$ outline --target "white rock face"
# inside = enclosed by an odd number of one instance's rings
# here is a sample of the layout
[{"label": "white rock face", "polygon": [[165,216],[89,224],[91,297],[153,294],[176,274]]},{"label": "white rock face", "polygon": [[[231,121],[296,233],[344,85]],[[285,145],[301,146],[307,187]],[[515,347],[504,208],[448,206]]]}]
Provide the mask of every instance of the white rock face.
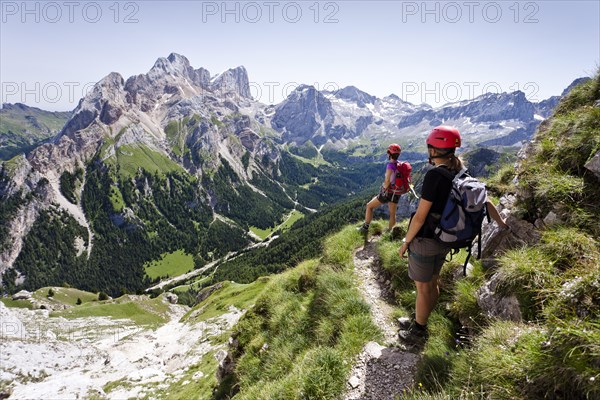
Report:
[{"label": "white rock face", "polygon": [[[151,396],[156,389],[167,388],[180,380],[189,367],[199,363],[203,356],[210,351],[220,351],[226,344],[212,345],[210,339],[229,331],[244,313],[240,310],[231,308],[221,316],[196,324],[182,323],[180,318],[190,309],[177,305],[169,305],[169,321],[160,327],[153,329],[138,326],[127,320],[115,320],[103,317],[92,317],[67,320],[61,317],[51,317],[48,310],[9,309],[0,301],[0,381],[12,387],[12,398],[18,399],[71,398],[87,398],[91,392],[110,399],[136,398],[142,391]],[[102,389],[107,383],[122,380],[124,384],[107,394]],[[202,379],[205,374],[200,371],[189,377],[194,380]]]},{"label": "white rock face", "polygon": [[[12,339],[16,339],[25,340],[28,336],[27,332],[24,326],[20,320],[11,309],[5,306],[3,302],[0,302],[0,337],[4,340],[9,338]],[[14,295],[12,299],[16,299]],[[22,298],[21,296],[16,298]]]},{"label": "white rock face", "polygon": [[9,222],[9,235],[8,242],[9,244],[4,251],[0,252],[0,276],[8,268],[10,268],[18,256],[22,248],[23,240],[30,230],[38,215],[40,206],[39,204],[32,202],[19,209],[15,218]]}]

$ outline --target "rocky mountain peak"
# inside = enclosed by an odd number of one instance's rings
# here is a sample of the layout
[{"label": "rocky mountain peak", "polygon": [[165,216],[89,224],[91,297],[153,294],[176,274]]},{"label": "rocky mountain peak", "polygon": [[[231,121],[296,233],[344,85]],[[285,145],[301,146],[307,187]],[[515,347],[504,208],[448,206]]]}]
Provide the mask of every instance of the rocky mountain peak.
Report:
[{"label": "rocky mountain peak", "polygon": [[190,67],[190,63],[188,59],[184,56],[173,52],[174,53],[170,53],[167,59],[172,65],[177,66],[181,65],[182,67],[186,69]]},{"label": "rocky mountain peak", "polygon": [[374,104],[377,98],[365,92],[360,90],[354,86],[348,86],[334,93],[336,97],[354,102],[360,107],[366,107],[366,104]]},{"label": "rocky mountain peak", "polygon": [[109,124],[117,120],[122,113],[118,110],[125,105],[125,93],[124,89],[125,83],[124,78],[118,73],[112,72],[99,81],[80,101],[71,118],[64,126],[59,136],[69,135],[74,133],[89,126],[98,116],[102,115],[101,119],[105,124]]},{"label": "rocky mountain peak", "polygon": [[272,128],[284,133],[284,139],[299,143],[303,143],[311,138],[315,143],[314,136],[320,136],[322,140],[316,140],[317,143],[328,140],[324,136],[328,127],[332,125],[334,117],[332,105],[330,101],[320,92],[315,87],[307,85],[300,85],[281,103],[276,106],[274,115],[271,121]]},{"label": "rocky mountain peak", "polygon": [[193,74],[193,70],[188,59],[181,55],[172,52],[167,58],[161,57],[157,59],[154,65],[148,73],[148,77],[153,80],[161,79],[165,75],[171,75],[171,76],[188,78]]},{"label": "rocky mountain peak", "polygon": [[220,94],[233,93],[247,99],[252,99],[250,91],[249,81],[247,72],[244,66],[239,66],[233,69],[230,69],[214,77],[210,85],[211,90]]}]

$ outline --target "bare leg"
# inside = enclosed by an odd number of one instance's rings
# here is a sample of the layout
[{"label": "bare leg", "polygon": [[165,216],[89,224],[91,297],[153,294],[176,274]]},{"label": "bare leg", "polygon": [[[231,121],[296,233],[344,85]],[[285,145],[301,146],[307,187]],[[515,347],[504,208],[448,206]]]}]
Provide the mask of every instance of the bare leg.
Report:
[{"label": "bare leg", "polygon": [[433,275],[431,282],[419,282],[415,281],[417,292],[416,307],[415,311],[416,315],[415,320],[421,325],[426,325],[429,317],[438,300],[439,294],[439,284],[438,286],[439,275]]},{"label": "bare leg", "polygon": [[372,221],[374,208],[381,206],[383,204],[376,198],[378,197],[374,197],[366,206],[365,223],[366,224],[368,225]]},{"label": "bare leg", "polygon": [[390,215],[389,224],[389,228],[390,232],[392,230],[396,223],[396,216],[397,204],[390,201],[389,203],[388,201],[388,206]]}]

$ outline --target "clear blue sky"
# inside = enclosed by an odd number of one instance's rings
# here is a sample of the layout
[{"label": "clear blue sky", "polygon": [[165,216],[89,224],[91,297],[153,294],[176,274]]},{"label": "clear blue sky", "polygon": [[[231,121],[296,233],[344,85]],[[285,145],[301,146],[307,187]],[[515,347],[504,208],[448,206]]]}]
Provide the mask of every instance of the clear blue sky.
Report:
[{"label": "clear blue sky", "polygon": [[304,83],[330,89],[352,85],[379,97],[394,93],[413,103],[426,102],[433,105],[475,97],[485,91],[504,91],[523,90],[531,100],[541,100],[560,93],[573,79],[594,73],[600,64],[600,1],[467,1],[447,2],[397,1],[259,1],[253,2],[191,1],[86,1],[26,2],[1,0],[0,5],[0,74],[2,102],[20,102],[50,110],[69,110],[75,107],[85,88],[113,71],[121,73],[124,77],[147,72],[158,58],[176,52],[186,56],[195,68],[204,67],[214,74],[241,65],[246,67],[256,98],[265,103],[279,102],[296,84]]}]

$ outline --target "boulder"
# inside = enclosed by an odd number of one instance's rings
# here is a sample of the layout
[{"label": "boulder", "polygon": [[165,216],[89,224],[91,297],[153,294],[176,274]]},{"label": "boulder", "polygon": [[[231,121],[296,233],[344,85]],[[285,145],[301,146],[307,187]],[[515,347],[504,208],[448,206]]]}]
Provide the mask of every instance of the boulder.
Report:
[{"label": "boulder", "polygon": [[165,297],[169,302],[171,304],[177,304],[178,300],[178,296],[175,294],[171,292],[167,292],[165,295]]},{"label": "boulder", "polygon": [[543,220],[544,225],[547,227],[563,223],[563,222],[557,214],[551,211],[550,211]]},{"label": "boulder", "polygon": [[381,357],[383,350],[387,348],[383,346],[382,346],[375,342],[369,342],[365,345],[364,352],[372,359],[377,359]]},{"label": "boulder", "polygon": [[348,381],[348,383],[351,387],[353,389],[357,389],[360,384],[360,378],[356,376],[352,376]]},{"label": "boulder", "polygon": [[32,293],[25,290],[22,290],[18,292],[14,294],[13,293],[12,300],[30,300],[32,297]]},{"label": "boulder", "polygon": [[585,168],[591,172],[599,179],[600,179],[600,151],[598,151],[584,166]]},{"label": "boulder", "polygon": [[200,291],[196,297],[197,304],[203,301],[207,298],[214,292],[222,288],[222,283],[218,283],[214,285],[206,288],[205,288]]},{"label": "boulder", "polygon": [[513,295],[507,296],[499,295],[496,291],[499,279],[498,274],[494,274],[490,280],[477,290],[476,295],[478,305],[487,316],[507,320],[518,322],[522,321],[522,316],[517,298]]},{"label": "boulder", "polygon": [[[481,243],[482,247],[481,257],[485,259],[490,258],[495,258],[503,254],[505,251],[526,245],[534,245],[539,242],[541,235],[534,225],[526,221],[516,218],[509,214],[506,221],[511,229],[503,230],[494,222],[488,224],[484,224],[482,231],[482,239]],[[473,254],[477,256],[477,243],[473,247]]]},{"label": "boulder", "polygon": [[220,350],[216,352],[215,357],[218,363],[218,366],[216,374],[217,381],[220,382],[227,376],[232,374],[234,369],[235,365],[234,361],[230,353],[225,350]]}]

